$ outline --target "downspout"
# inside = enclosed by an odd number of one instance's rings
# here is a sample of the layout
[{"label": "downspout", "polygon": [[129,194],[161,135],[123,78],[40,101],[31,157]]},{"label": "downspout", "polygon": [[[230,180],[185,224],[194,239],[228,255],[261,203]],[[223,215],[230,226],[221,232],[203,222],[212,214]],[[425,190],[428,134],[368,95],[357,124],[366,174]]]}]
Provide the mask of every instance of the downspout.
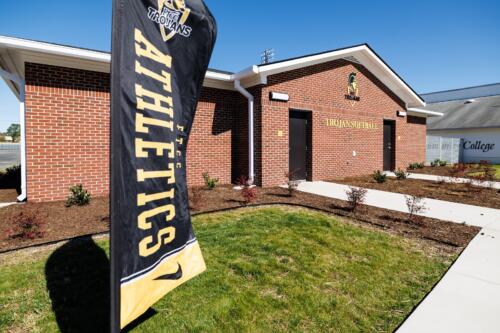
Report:
[{"label": "downspout", "polygon": [[18,202],[23,202],[27,199],[26,182],[27,184],[26,159],[26,137],[25,114],[25,81],[21,79],[19,83],[20,91],[20,104],[19,108],[20,126],[20,142],[21,168],[21,194],[17,198]]},{"label": "downspout", "polygon": [[248,182],[251,186],[254,182],[254,99],[253,95],[241,86],[240,79],[235,79],[234,83],[235,89],[239,92],[245,97],[247,98],[248,102],[248,149],[249,153],[248,158],[249,167],[248,174]]},{"label": "downspout", "polygon": [[27,198],[26,183],[26,141],[25,118],[25,81],[16,75],[7,72],[0,68],[0,76],[4,77],[4,79],[12,81],[18,85],[19,89],[19,106],[20,134],[20,139],[19,146],[20,144],[21,167],[21,194],[16,198],[20,202],[24,202]]}]

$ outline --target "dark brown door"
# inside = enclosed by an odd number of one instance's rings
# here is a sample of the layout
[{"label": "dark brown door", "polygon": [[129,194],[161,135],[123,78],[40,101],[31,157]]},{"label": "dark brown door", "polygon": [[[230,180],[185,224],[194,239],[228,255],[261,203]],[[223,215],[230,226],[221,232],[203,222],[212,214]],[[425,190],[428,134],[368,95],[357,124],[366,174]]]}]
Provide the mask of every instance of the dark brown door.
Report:
[{"label": "dark brown door", "polygon": [[307,180],[307,138],[308,118],[306,112],[290,111],[289,126],[289,169],[292,180]]},{"label": "dark brown door", "polygon": [[394,121],[384,121],[383,138],[383,167],[384,171],[390,171],[394,170],[395,156],[395,125]]}]

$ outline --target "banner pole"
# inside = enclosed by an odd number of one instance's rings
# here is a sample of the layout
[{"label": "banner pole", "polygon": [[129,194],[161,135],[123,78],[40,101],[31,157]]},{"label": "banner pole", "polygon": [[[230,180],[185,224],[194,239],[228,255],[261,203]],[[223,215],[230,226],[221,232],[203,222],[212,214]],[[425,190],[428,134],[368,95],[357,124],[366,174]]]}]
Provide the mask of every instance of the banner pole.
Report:
[{"label": "banner pole", "polygon": [[110,173],[110,333],[116,333],[140,317],[167,293],[206,270],[202,253],[191,224],[186,177],[186,155],[188,141],[217,33],[216,21],[202,0],[113,0],[112,54],[111,58]]},{"label": "banner pole", "polygon": [[110,184],[110,254],[110,333],[118,333],[121,331],[120,324],[120,263],[118,249],[119,251],[119,241],[117,229],[118,228],[117,213],[119,197],[114,189],[116,188],[116,171],[121,165],[120,154],[117,154],[118,150],[120,134],[120,104],[118,91],[120,88],[119,75],[112,74],[120,70],[120,60],[121,44],[120,39],[121,33],[121,24],[123,12],[123,7],[122,0],[112,0],[112,42],[111,79],[112,77],[111,87],[110,140],[110,170],[109,170]]}]

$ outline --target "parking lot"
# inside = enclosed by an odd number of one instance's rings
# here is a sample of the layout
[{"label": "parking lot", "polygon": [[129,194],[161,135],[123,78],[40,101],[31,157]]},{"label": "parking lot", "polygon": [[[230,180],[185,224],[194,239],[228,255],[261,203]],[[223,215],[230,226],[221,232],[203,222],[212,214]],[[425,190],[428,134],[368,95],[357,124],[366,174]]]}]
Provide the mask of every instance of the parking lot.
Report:
[{"label": "parking lot", "polygon": [[18,164],[20,164],[20,152],[19,145],[17,144],[0,144],[0,170],[3,170],[11,166]]}]

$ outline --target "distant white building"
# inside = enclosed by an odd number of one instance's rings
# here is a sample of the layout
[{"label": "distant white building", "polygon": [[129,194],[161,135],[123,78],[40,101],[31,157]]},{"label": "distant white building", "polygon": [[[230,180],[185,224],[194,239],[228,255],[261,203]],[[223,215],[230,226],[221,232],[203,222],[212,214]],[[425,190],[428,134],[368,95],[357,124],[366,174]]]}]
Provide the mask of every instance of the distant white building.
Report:
[{"label": "distant white building", "polygon": [[13,138],[10,136],[5,136],[3,137],[5,142],[13,142]]},{"label": "distant white building", "polygon": [[493,164],[500,164],[500,83],[487,85],[439,92],[421,95],[427,103],[426,109],[443,113],[443,117],[427,118],[427,161],[429,162],[441,155],[441,159],[456,162],[474,163],[485,160]]}]

